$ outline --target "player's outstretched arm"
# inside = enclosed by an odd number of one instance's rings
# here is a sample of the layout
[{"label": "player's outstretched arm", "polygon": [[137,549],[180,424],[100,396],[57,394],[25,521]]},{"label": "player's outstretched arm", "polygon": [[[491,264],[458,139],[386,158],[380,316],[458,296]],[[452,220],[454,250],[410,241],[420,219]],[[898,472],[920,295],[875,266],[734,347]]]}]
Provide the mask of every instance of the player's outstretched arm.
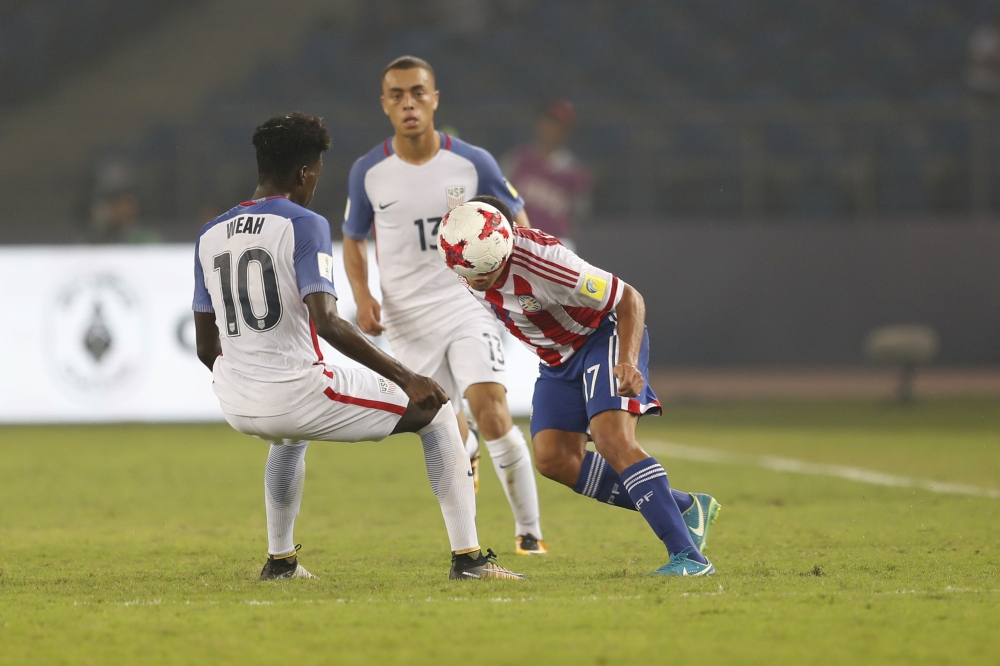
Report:
[{"label": "player's outstretched arm", "polygon": [[622,283],[624,287],[622,297],[615,310],[618,317],[619,355],[618,363],[613,370],[619,385],[617,394],[626,397],[636,397],[644,388],[644,379],[638,368],[638,359],[644,333],[645,309],[644,301],[640,293],[629,285]]},{"label": "player's outstretched arm", "polygon": [[347,274],[357,306],[357,319],[358,327],[367,334],[376,336],[381,334],[385,330],[380,321],[380,305],[370,292],[368,285],[367,246],[366,241],[358,241],[345,236],[343,240],[343,251],[345,270]]},{"label": "player's outstretched arm", "polygon": [[211,371],[215,361],[222,353],[219,333],[216,322],[214,313],[195,312],[194,316],[196,331],[196,349],[199,360]]},{"label": "player's outstretched arm", "polygon": [[374,345],[353,325],[339,316],[336,305],[336,299],[329,293],[318,292],[307,295],[304,299],[317,334],[343,354],[398,384],[416,405],[425,410],[436,410],[449,401],[447,394],[431,379],[416,374]]}]

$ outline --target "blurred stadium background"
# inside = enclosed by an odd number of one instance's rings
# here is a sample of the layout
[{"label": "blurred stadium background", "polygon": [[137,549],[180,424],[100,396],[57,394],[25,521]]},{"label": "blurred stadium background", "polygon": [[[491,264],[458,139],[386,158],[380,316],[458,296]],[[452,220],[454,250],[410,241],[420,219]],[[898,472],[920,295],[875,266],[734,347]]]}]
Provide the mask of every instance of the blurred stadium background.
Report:
[{"label": "blurred stadium background", "polygon": [[[437,123],[500,157],[534,140],[539,112],[555,98],[571,101],[576,111],[567,147],[590,176],[592,188],[578,197],[571,235],[581,254],[635,284],[647,297],[658,387],[665,397],[891,396],[896,371],[873,365],[864,342],[879,327],[917,323],[929,336],[936,368],[917,374],[917,394],[1000,394],[1000,133],[1000,8],[994,0],[760,0],[434,0],[297,0],[276,5],[255,0],[11,0],[0,3],[0,238],[5,252],[32,251],[58,258],[74,244],[192,243],[201,223],[249,196],[256,176],[250,135],[255,125],[274,113],[298,110],[324,115],[334,140],[313,207],[330,220],[337,239],[350,164],[392,130],[377,104],[381,67],[398,54],[419,55],[434,64],[442,97]],[[3,298],[6,321],[19,321],[9,288]]]}]

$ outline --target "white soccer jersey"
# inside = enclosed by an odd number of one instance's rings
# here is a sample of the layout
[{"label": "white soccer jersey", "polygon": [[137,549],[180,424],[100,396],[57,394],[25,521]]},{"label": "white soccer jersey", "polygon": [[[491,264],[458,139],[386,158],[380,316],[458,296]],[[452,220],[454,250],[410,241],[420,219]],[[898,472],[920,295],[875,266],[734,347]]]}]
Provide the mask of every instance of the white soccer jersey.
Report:
[{"label": "white soccer jersey", "polygon": [[389,138],[355,163],[350,173],[348,202],[342,233],[349,238],[363,241],[373,229],[383,297],[382,312],[390,343],[454,325],[479,308],[452,272],[438,258],[436,242],[439,222],[450,209],[477,195],[490,195],[502,199],[516,216],[525,203],[504,179],[496,162],[488,152],[441,133],[441,148],[431,160],[421,165],[408,164],[395,155]]},{"label": "white soccer jersey", "polygon": [[226,414],[261,417],[288,414],[326,386],[321,354],[303,297],[313,292],[336,294],[332,280],[331,232],[326,219],[280,196],[243,203],[203,226],[196,245],[194,311],[215,314],[222,345],[222,356],[215,362],[213,387]]},{"label": "white soccer jersey", "polygon": [[515,226],[513,251],[507,265],[491,289],[484,292],[469,289],[487,308],[491,309],[508,331],[539,356],[542,363],[549,366],[560,366],[572,356],[615,308],[622,297],[624,283],[610,273],[590,265],[551,236],[542,232]]}]

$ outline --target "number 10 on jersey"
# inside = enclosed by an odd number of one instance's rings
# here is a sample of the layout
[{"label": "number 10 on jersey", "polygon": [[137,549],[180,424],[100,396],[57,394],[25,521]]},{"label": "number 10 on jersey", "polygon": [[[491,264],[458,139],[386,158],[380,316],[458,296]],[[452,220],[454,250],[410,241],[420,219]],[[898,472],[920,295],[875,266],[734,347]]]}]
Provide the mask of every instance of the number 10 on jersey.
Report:
[{"label": "number 10 on jersey", "polygon": [[[240,335],[239,317],[236,312],[239,308],[242,320],[250,330],[261,332],[274,328],[280,320],[282,311],[280,295],[273,260],[270,254],[264,248],[249,248],[240,255],[234,277],[231,253],[227,251],[213,257],[213,270],[219,273],[221,293],[224,305],[227,337],[236,337]],[[262,312],[255,312],[251,296],[264,307]],[[254,270],[256,280],[251,280],[251,264],[255,264]],[[234,295],[233,282],[238,293],[238,302]]]}]

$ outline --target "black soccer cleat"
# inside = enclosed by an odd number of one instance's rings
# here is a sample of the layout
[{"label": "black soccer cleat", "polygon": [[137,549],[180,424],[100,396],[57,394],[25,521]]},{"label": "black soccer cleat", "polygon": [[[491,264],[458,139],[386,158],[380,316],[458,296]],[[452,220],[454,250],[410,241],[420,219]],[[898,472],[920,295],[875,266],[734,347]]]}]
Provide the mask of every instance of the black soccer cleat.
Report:
[{"label": "black soccer cleat", "polygon": [[458,555],[453,553],[452,562],[449,578],[453,580],[466,579],[484,579],[489,578],[519,580],[525,580],[525,575],[512,572],[496,564],[496,555],[491,549],[487,549],[486,555],[479,551],[478,557],[474,558],[469,554]]},{"label": "black soccer cleat", "polygon": [[546,542],[537,538],[533,535],[529,534],[520,535],[515,538],[515,554],[522,555],[543,555],[548,554],[549,550]]},{"label": "black soccer cleat", "polygon": [[[297,553],[291,557],[277,558],[269,555],[268,559],[261,571],[260,576],[260,581],[300,578],[306,578],[315,579],[316,577],[299,564],[297,560]],[[301,548],[301,544],[296,544],[295,549],[296,553]]]}]

